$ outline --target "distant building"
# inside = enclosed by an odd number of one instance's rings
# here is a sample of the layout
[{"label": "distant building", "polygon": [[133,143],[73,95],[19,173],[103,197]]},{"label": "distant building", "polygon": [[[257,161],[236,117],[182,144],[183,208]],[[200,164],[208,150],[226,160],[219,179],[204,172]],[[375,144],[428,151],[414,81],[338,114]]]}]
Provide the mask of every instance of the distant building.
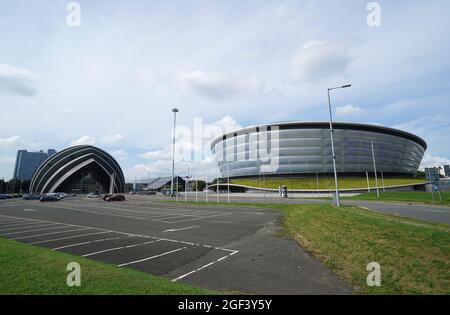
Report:
[{"label": "distant building", "polygon": [[30,185],[29,191],[32,193],[41,194],[57,192],[62,192],[80,194],[95,192],[100,194],[107,193],[111,194],[118,193],[123,193],[125,188],[125,181],[121,167],[113,157],[102,149],[88,145],[79,145],[67,148],[53,155],[40,165],[33,175]]},{"label": "distant building", "polygon": [[56,153],[56,150],[50,149],[46,152],[42,151],[34,152],[29,152],[26,150],[19,150],[17,153],[13,177],[13,179],[24,180],[31,180],[34,173],[43,162],[50,156]]},{"label": "distant building", "polygon": [[48,149],[47,152],[47,157],[49,157],[56,153],[57,151],[54,149]]},{"label": "distant building", "polygon": [[[149,180],[145,188],[141,190],[148,191],[158,191],[163,192],[171,189],[172,177],[157,177],[159,178],[154,178]],[[182,177],[176,176],[173,181],[174,181],[174,190],[177,191],[184,191],[185,189],[185,181]]]},{"label": "distant building", "polygon": [[440,180],[440,173],[439,168],[434,167],[432,168],[425,168],[425,172],[426,178],[429,182],[430,181],[436,182]]},{"label": "distant building", "polygon": [[444,169],[445,175],[446,177],[450,177],[450,165],[444,165]]}]

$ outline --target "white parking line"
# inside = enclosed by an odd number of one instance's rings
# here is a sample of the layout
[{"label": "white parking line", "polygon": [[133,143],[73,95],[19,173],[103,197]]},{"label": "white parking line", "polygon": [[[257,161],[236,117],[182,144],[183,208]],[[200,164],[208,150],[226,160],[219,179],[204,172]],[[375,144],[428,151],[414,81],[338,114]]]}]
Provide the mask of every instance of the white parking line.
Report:
[{"label": "white parking line", "polygon": [[19,231],[8,233],[0,233],[0,236],[6,236],[10,235],[21,234],[30,232],[34,232],[39,231],[53,229],[64,228],[68,227],[64,225],[63,226],[47,227],[48,228],[36,229],[23,231]]},{"label": "white parking line", "polygon": [[[22,223],[18,223],[4,226],[0,227],[1,230],[3,227],[7,227],[24,228],[29,228],[35,226],[37,224],[44,224],[41,222],[26,222]],[[22,225],[26,224],[25,225],[25,226]],[[48,224],[50,223],[45,223]],[[52,224],[54,224],[53,222]],[[20,226],[21,225],[23,226]]]},{"label": "white parking line", "polygon": [[185,230],[190,229],[197,228],[200,226],[191,226],[189,227],[182,228],[176,229],[170,229],[162,231],[165,233],[168,232],[173,232]]},{"label": "white parking line", "polygon": [[41,236],[56,234],[72,232],[83,230],[91,229],[93,228],[83,228],[79,229],[65,231],[62,231],[47,233],[40,234],[28,236],[21,237],[15,238],[10,238],[13,240],[18,240],[23,239],[36,237]]},{"label": "white parking line", "polygon": [[[45,226],[52,225],[56,225],[53,223],[39,223],[36,225],[28,226],[16,227],[5,229],[0,228],[0,232],[3,232],[13,230],[17,230],[31,228]],[[34,224],[36,224],[35,222]]]},{"label": "white parking line", "polygon": [[[164,223],[175,223],[194,220],[199,220],[212,217],[219,216],[228,215],[232,213],[223,212],[219,213],[212,211],[207,213],[214,213],[214,215],[206,215],[201,216],[198,214],[169,213],[165,212],[163,213],[159,213],[148,211],[131,210],[127,209],[114,208],[115,213],[110,210],[114,207],[110,207],[82,205],[85,206],[97,208],[105,208],[111,211],[94,211],[76,208],[66,207],[59,205],[55,206],[46,206],[48,207],[59,208],[77,211],[90,213],[100,215],[106,215],[113,216],[122,217],[140,220],[146,220]],[[173,218],[168,217],[178,218],[176,217],[193,217],[192,219],[188,219],[173,221],[167,221]],[[134,212],[137,215],[133,216],[134,215],[117,214],[116,211],[120,213],[120,211]]]},{"label": "white parking line", "polygon": [[87,257],[102,253],[118,250],[122,249],[131,248],[148,244],[149,244],[161,241],[159,240],[154,240],[146,242],[130,245],[117,247],[103,250],[82,255],[82,257]]},{"label": "white parking line", "polygon": [[114,238],[109,238],[97,240],[89,241],[78,243],[71,244],[58,247],[54,248],[51,249],[53,250],[58,250],[66,248],[74,247],[88,244],[92,244],[93,243],[106,241],[113,240],[121,239],[123,237],[112,237]]},{"label": "white parking line", "polygon": [[173,253],[186,249],[186,247],[181,247],[183,248],[178,248],[178,249],[167,252],[153,256],[146,258],[138,260],[125,263],[121,264],[118,265],[118,267],[128,266],[129,265],[139,263],[153,259],[167,255]]},{"label": "white parking line", "polygon": [[47,243],[49,242],[63,240],[75,238],[86,236],[102,234],[110,233],[112,232],[104,231],[100,231],[102,232],[97,232],[84,234],[72,236],[59,238],[47,240],[40,241],[28,243],[28,244],[32,245],[37,244]]},{"label": "white parking line", "polygon": [[216,263],[221,261],[237,253],[238,253],[237,249],[230,254],[222,257],[214,261],[204,265],[200,267],[171,280],[174,282],[178,281],[186,277],[204,269],[211,266]]},{"label": "white parking line", "polygon": [[3,227],[7,227],[20,225],[29,224],[34,224],[37,222],[33,222],[28,220],[24,220],[20,221],[14,221],[7,224],[0,226]]},{"label": "white parking line", "polygon": [[232,213],[221,213],[223,214],[218,214],[209,216],[197,217],[199,218],[185,219],[181,220],[169,221],[156,220],[154,221],[165,223],[177,223],[190,221],[201,220],[208,218],[216,217],[220,216],[229,215]]},{"label": "white parking line", "polygon": [[0,221],[0,225],[1,224],[12,222],[21,221],[24,219],[10,219],[8,220],[9,219]]},{"label": "white parking line", "polygon": [[[213,249],[230,252],[231,253],[203,266],[178,277],[171,281],[177,281],[206,268],[231,256],[239,252],[239,251],[230,249],[207,245],[171,239],[157,237],[145,235],[134,234],[125,232],[110,230],[92,227],[88,227],[79,225],[69,225],[75,227],[82,227],[82,229],[67,231],[56,232],[17,238],[15,239],[20,239],[33,237],[52,234],[76,231],[82,230],[93,229],[100,230],[100,232],[89,233],[85,234],[71,236],[59,238],[28,243],[29,244],[40,244],[49,242],[62,240],[81,237],[90,235],[111,233],[115,233],[129,236],[130,237],[138,237],[149,238],[153,240],[165,241],[187,245],[192,246],[200,246]],[[173,253],[186,249],[188,247],[183,247],[175,250],[139,260],[129,262],[119,265],[119,267],[125,266],[138,263],[156,258]],[[65,224],[63,223],[55,222],[43,220],[26,219],[41,222],[46,222],[60,224]],[[10,216],[0,215],[0,219],[2,217],[16,218],[20,219],[21,218]],[[76,245],[75,243],[70,245]]]}]

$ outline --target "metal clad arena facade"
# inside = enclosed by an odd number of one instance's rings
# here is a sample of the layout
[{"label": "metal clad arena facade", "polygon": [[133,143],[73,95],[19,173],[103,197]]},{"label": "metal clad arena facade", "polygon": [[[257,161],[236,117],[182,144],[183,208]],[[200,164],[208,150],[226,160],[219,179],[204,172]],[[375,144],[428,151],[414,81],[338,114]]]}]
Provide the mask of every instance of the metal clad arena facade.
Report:
[{"label": "metal clad arena facade", "polygon": [[58,192],[65,192],[69,193],[76,192],[83,193],[96,191],[101,192],[120,193],[125,190],[125,182],[123,173],[117,161],[110,155],[104,151],[96,147],[87,145],[81,145],[68,148],[53,155],[42,163],[33,176],[30,186],[30,192],[40,194]]},{"label": "metal clad arena facade", "polygon": [[[262,173],[277,176],[297,176],[317,174],[333,174],[332,150],[329,123],[325,122],[287,122],[246,128],[225,134],[212,141],[211,149],[223,177],[256,177]],[[374,171],[372,148],[373,143],[377,171],[387,174],[406,175],[416,175],[427,145],[424,140],[410,133],[395,129],[372,125],[348,123],[333,123],[337,170],[341,174],[355,175]],[[269,172],[263,168],[268,163],[272,165]]]}]

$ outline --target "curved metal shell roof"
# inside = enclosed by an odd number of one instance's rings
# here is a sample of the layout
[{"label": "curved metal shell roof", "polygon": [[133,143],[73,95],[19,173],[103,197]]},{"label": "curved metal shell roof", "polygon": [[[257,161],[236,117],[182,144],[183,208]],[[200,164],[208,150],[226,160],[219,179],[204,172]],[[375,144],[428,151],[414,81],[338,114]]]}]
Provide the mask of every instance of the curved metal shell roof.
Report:
[{"label": "curved metal shell roof", "polygon": [[54,192],[56,188],[72,175],[83,168],[94,163],[100,167],[112,180],[114,184],[114,191],[119,192],[123,192],[125,188],[125,181],[123,173],[117,161],[108,153],[96,147],[88,145],[80,145],[67,148],[53,155],[43,162],[33,175],[30,186],[30,191],[36,193],[49,193]]}]

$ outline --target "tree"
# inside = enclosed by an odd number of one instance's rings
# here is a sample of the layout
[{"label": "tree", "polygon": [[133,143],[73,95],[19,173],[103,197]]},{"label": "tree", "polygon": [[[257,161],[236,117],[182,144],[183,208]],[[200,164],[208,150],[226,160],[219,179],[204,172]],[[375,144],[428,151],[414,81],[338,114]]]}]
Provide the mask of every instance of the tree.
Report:
[{"label": "tree", "polygon": [[426,178],[426,176],[425,171],[421,171],[419,169],[416,175],[417,178]]}]

